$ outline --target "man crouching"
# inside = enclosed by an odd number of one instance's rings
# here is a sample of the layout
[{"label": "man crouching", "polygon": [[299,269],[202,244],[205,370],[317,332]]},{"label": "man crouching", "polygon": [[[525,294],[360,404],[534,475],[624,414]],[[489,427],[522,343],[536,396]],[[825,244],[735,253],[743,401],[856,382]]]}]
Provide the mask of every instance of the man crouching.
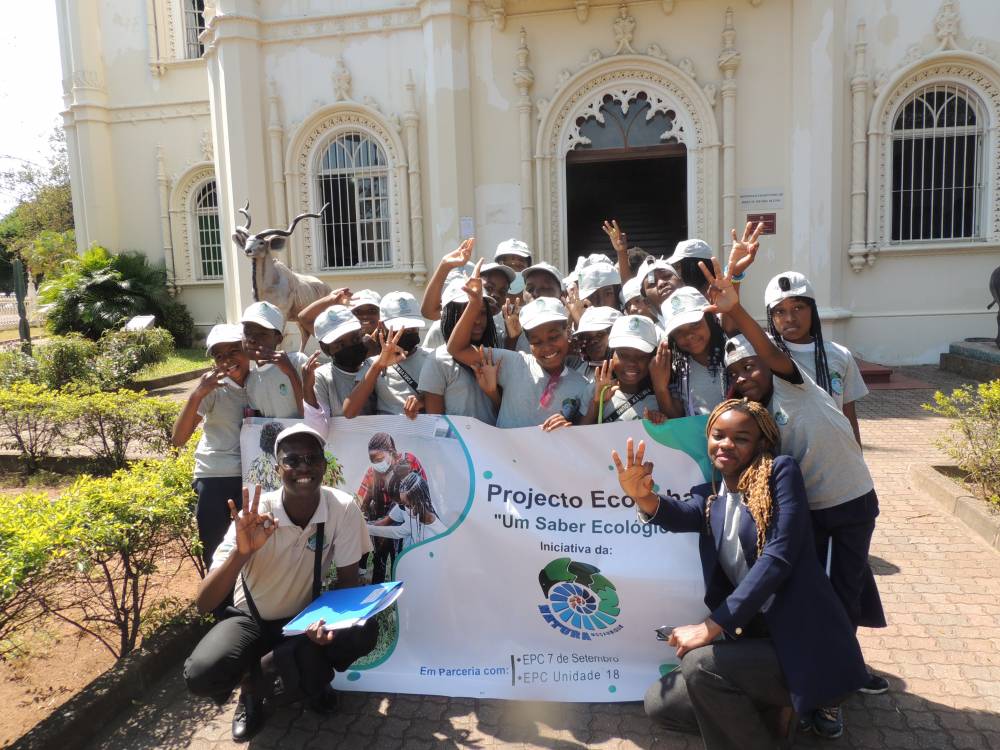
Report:
[{"label": "man crouching", "polygon": [[243,510],[238,512],[233,499],[228,502],[232,521],[222,543],[215,551],[209,572],[199,587],[196,603],[200,612],[211,612],[232,593],[235,606],[226,608],[226,616],[203,637],[185,664],[184,675],[190,692],[224,703],[238,684],[242,688],[231,728],[234,741],[249,740],[264,723],[263,700],[278,691],[285,699],[300,698],[319,711],[331,710],[335,704],[329,685],[335,670],[345,671],[355,660],[374,649],[378,630],[374,618],[364,626],[326,631],[318,621],[303,636],[283,637],[282,627],[320,593],[322,580],[332,564],[336,566],[336,588],[358,586],[358,561],[373,549],[363,516],[349,494],[321,485],[327,464],[322,435],[301,423],[282,431],[276,438],[275,451],[282,488],[262,495],[258,485],[251,502],[248,489],[243,489]]}]

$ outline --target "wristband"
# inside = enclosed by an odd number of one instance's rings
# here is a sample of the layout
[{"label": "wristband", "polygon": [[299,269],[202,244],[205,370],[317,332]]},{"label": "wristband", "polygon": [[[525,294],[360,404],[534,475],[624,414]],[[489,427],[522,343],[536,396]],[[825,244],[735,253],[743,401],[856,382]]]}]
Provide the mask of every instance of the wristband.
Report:
[{"label": "wristband", "polygon": [[[739,274],[732,277],[731,280],[732,282],[737,283],[742,282],[745,278],[746,272],[744,271]],[[724,271],[724,273],[728,273],[728,266]]]}]

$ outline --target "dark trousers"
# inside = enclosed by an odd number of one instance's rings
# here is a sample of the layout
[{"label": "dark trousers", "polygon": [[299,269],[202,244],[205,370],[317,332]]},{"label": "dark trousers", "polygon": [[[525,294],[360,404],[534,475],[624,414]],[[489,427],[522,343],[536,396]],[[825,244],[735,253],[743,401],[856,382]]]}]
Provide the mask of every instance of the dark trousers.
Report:
[{"label": "dark trousers", "polygon": [[204,477],[195,479],[192,486],[198,497],[196,512],[196,518],[199,536],[203,549],[202,557],[207,567],[211,565],[212,557],[216,549],[220,545],[231,522],[227,501],[232,498],[238,510],[242,508],[242,476],[230,477]]},{"label": "dark trousers", "polygon": [[212,698],[220,703],[226,700],[245,675],[260,663],[260,659],[281,644],[294,640],[293,658],[300,683],[298,687],[305,696],[318,696],[332,678],[335,670],[344,671],[356,660],[374,649],[378,633],[375,617],[363,626],[340,631],[332,643],[326,646],[315,644],[304,635],[287,638],[280,633],[287,620],[271,621],[256,621],[249,613],[229,607],[230,616],[217,623],[197,645],[184,666],[184,677],[190,691],[196,695]]},{"label": "dark trousers", "polygon": [[781,709],[792,704],[772,641],[768,638],[745,638],[738,641],[723,641],[689,651],[682,659],[679,667],[661,678],[648,689],[644,699],[644,707],[648,716],[670,730],[701,735],[706,750],[751,750],[776,747],[776,740],[762,714],[766,710]]},{"label": "dark trousers", "polygon": [[372,584],[381,583],[392,579],[392,570],[396,555],[396,540],[383,537],[372,537],[374,549],[372,553],[373,559]]},{"label": "dark trousers", "polygon": [[829,576],[831,584],[843,604],[851,622],[856,627],[886,627],[886,621],[876,583],[868,561],[871,540],[879,510],[878,498],[874,489],[865,495],[832,508],[812,511],[811,517],[816,547],[821,566],[826,570],[829,550],[830,567]]}]

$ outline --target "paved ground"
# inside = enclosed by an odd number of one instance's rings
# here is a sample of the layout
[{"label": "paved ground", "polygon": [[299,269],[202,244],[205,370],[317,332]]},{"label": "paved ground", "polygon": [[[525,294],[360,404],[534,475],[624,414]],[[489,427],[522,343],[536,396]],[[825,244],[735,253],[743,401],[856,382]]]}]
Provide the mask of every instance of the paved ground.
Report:
[{"label": "paved ground", "polygon": [[[888,677],[893,688],[884,696],[855,696],[845,706],[849,730],[830,748],[1000,748],[1000,578],[996,577],[1000,556],[971,535],[963,525],[909,490],[906,468],[912,463],[940,463],[943,459],[932,443],[945,422],[919,408],[933,393],[927,390],[875,390],[859,407],[866,454],[883,506],[873,545],[873,562],[891,625],[887,630],[862,632],[862,644],[870,664]],[[639,704],[546,704],[394,695],[346,694],[339,715],[321,720],[314,715],[285,709],[271,717],[265,730],[249,745],[256,748],[396,748],[465,747],[584,748],[701,748],[700,740],[655,729],[645,718]],[[173,674],[93,745],[102,748],[230,748],[229,725],[233,704],[220,708],[187,697],[178,674]],[[946,389],[962,381],[932,368],[906,368],[907,373]],[[815,747],[829,744],[805,735],[795,746]]]}]

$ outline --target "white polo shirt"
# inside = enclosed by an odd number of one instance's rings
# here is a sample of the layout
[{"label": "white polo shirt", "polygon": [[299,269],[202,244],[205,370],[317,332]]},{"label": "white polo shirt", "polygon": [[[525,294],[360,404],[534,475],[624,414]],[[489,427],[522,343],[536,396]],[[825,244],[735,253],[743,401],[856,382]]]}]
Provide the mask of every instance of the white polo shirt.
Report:
[{"label": "white polo shirt", "polygon": [[[272,513],[278,524],[277,529],[261,549],[254,553],[241,572],[263,620],[278,620],[295,616],[311,601],[317,525],[325,521],[323,552],[321,569],[325,575],[331,566],[343,567],[357,563],[362,556],[373,549],[364,517],[350,494],[325,486],[321,490],[321,499],[314,514],[304,528],[297,526],[288,516],[282,503],[283,489],[261,494],[259,513]],[[236,548],[235,524],[231,523],[223,541],[214,553],[211,569],[219,567]],[[238,578],[234,591],[234,602],[237,607],[248,609],[242,583]]]}]

